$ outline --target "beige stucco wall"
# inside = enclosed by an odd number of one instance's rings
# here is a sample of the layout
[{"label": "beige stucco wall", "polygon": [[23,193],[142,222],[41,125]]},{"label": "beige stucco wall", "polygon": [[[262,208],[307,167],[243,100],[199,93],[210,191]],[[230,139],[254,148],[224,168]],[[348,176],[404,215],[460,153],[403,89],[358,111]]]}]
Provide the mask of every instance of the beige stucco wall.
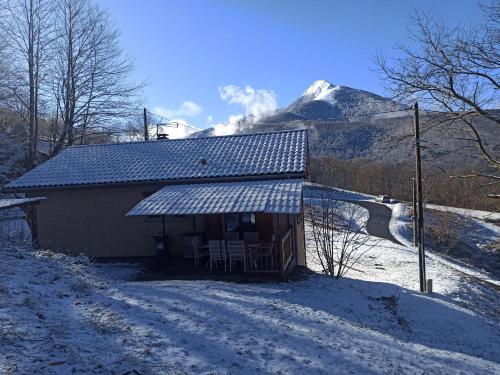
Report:
[{"label": "beige stucco wall", "polygon": [[[143,198],[144,193],[151,193],[164,186],[159,184],[123,186],[31,191],[28,196],[46,196],[46,200],[42,201],[38,207],[38,219],[39,241],[42,248],[68,252],[74,254],[83,253],[98,257],[121,257],[156,256],[153,235],[162,233],[161,219],[142,217],[126,217],[125,214]],[[205,216],[166,217],[165,222],[171,255],[184,255],[184,245],[182,235],[187,232],[205,232]],[[305,254],[303,236],[303,216],[298,215],[301,219],[298,224],[296,215],[273,215],[274,229],[277,238],[285,234],[291,224],[296,227],[296,240],[299,264],[305,264]]]},{"label": "beige stucco wall", "polygon": [[[153,237],[154,234],[161,234],[162,230],[161,220],[142,217],[125,217],[126,213],[143,198],[143,193],[157,191],[162,185],[137,185],[122,187],[104,187],[77,189],[45,190],[30,192],[28,196],[46,196],[46,200],[41,202],[38,208],[38,222],[40,246],[44,248],[70,252],[74,254],[83,252],[91,256],[106,257],[152,256],[156,254]],[[169,238],[169,244],[172,254],[182,255],[182,233],[192,231],[204,231],[204,221],[202,217],[184,216],[186,217],[166,217],[166,227]],[[194,230],[193,219],[197,224]]]}]

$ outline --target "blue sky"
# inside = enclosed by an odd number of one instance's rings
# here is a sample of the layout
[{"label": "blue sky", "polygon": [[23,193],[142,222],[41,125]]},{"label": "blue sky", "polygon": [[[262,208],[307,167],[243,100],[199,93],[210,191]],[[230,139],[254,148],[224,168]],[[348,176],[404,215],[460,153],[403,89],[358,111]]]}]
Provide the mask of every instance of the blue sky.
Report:
[{"label": "blue sky", "polygon": [[285,106],[298,96],[315,80],[324,79],[334,83],[384,94],[381,82],[372,62],[373,55],[377,50],[392,56],[395,43],[408,42],[406,35],[410,16],[414,9],[431,10],[436,17],[452,24],[480,21],[481,14],[475,0],[398,0],[299,1],[271,0],[237,1],[223,0],[143,0],[139,1],[99,0],[102,5],[110,10],[113,19],[122,34],[122,41],[125,51],[135,58],[137,69],[133,76],[139,80],[148,78],[152,82],[144,91],[147,107],[170,118],[181,119],[200,128],[219,123],[226,123],[237,116],[256,111],[260,113],[274,106]]}]

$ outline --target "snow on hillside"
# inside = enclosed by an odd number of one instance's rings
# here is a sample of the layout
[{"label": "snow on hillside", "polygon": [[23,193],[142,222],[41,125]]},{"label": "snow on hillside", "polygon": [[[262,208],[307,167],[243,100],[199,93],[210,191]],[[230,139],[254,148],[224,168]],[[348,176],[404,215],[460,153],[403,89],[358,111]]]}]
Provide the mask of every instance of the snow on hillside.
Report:
[{"label": "snow on hillside", "polygon": [[487,211],[476,210],[444,206],[431,204],[426,204],[426,208],[430,208],[431,209],[445,212],[449,212],[477,219],[488,222],[500,222],[500,213],[498,213]]},{"label": "snow on hillside", "polygon": [[[416,251],[413,246],[412,240],[413,236],[412,229],[412,220],[410,216],[410,212],[409,205],[403,203],[399,203],[393,206],[393,216],[390,227],[391,232],[400,242],[404,244],[410,249]],[[500,280],[495,279],[494,276],[485,271],[474,268],[469,265],[444,256],[437,253],[431,248],[427,248],[426,255],[433,260],[456,270],[466,275],[480,279],[496,285],[500,286]],[[480,226],[484,227],[486,233],[488,233],[485,238],[475,239],[476,245],[483,245],[489,242],[500,241],[500,228],[497,226],[478,219],[476,219],[476,223]],[[449,212],[458,212],[463,214],[470,215],[471,210],[456,209],[449,207],[444,211]],[[463,236],[474,236],[480,228],[476,228],[473,233],[462,233]],[[471,211],[476,213],[480,212],[485,213],[484,211]],[[484,244],[476,243],[479,241],[484,242]]]},{"label": "snow on hillside", "polygon": [[[497,326],[500,320],[497,309],[500,299],[498,293],[492,288],[479,283],[451,265],[441,262],[441,259],[430,256],[427,257],[427,277],[434,280],[434,295],[419,294],[418,255],[413,246],[403,246],[384,239],[373,239],[377,245],[369,250],[364,260],[354,266],[355,270],[350,270],[347,276],[353,280],[369,282],[370,293],[379,293],[397,298],[397,306],[394,311],[394,317],[401,324],[399,334],[410,342],[419,342],[434,348],[440,347],[459,352],[472,354],[471,349],[477,356],[481,355],[476,349],[482,346],[481,341],[485,338],[484,344],[489,343],[494,351],[500,351],[500,340],[492,337],[499,334],[497,327],[494,332],[487,332],[492,325]],[[308,267],[321,273],[320,265],[308,263]],[[308,248],[312,249],[312,244],[308,243]]]},{"label": "snow on hillside", "polygon": [[407,248],[383,240],[369,255],[359,272],[352,271],[345,279],[333,280],[317,273],[302,281],[243,284],[205,280],[137,282],[127,280],[136,270],[129,265],[94,265],[83,257],[68,257],[47,252],[31,252],[17,246],[0,248],[0,272],[3,276],[0,282],[0,373],[123,373],[134,370],[142,374],[201,373],[253,374],[257,373],[308,374],[350,373],[367,374],[434,373],[490,374],[500,372],[500,335],[497,308],[500,301],[497,293],[464,277],[453,269],[431,260],[428,265],[428,273],[435,281],[436,294],[430,296],[417,293],[417,257]]},{"label": "snow on hillside", "polygon": [[353,201],[365,201],[363,200],[371,201],[375,200],[376,196],[368,194],[356,192],[350,190],[331,187],[315,183],[306,182],[304,186],[304,197],[307,199],[313,197],[318,197],[318,195],[322,197],[326,195],[331,195],[332,199],[340,200]]},{"label": "snow on hillside", "polygon": [[23,171],[22,162],[24,156],[24,149],[22,145],[16,142],[14,138],[2,133],[0,136],[0,186],[1,186],[10,180],[11,176]]},{"label": "snow on hillside", "polygon": [[26,216],[24,212],[21,208],[13,208],[0,210],[0,247],[6,243],[4,242],[9,242],[13,240],[31,241],[31,232],[28,224],[26,220]]}]

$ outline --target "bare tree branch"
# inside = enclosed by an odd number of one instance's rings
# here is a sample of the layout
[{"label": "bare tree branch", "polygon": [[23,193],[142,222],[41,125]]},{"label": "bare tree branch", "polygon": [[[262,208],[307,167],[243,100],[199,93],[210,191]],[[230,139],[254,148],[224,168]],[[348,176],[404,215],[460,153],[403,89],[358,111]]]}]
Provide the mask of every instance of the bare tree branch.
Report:
[{"label": "bare tree branch", "polygon": [[418,12],[414,20],[414,28],[410,35],[416,43],[416,47],[397,46],[402,57],[388,61],[385,57],[379,54],[375,57],[375,61],[386,83],[387,88],[395,98],[405,101],[413,101],[417,99],[432,107],[449,114],[433,124],[428,128],[444,128],[459,124],[467,129],[481,156],[496,170],[500,169],[500,157],[491,146],[491,142],[485,142],[476,120],[482,118],[492,122],[500,133],[500,118],[496,110],[500,104],[500,98],[498,94],[500,70],[500,56],[498,38],[500,31],[499,2],[495,1],[492,6],[481,6],[489,21],[480,25],[452,28],[442,23],[437,22],[428,14]]},{"label": "bare tree branch", "polygon": [[349,271],[355,269],[355,265],[361,262],[366,255],[378,242],[366,233],[366,221],[364,209],[354,204],[334,199],[328,191],[316,190],[309,199],[304,216],[310,225],[308,236],[312,245],[309,250],[310,254],[321,266],[324,273],[332,277],[341,278]]}]

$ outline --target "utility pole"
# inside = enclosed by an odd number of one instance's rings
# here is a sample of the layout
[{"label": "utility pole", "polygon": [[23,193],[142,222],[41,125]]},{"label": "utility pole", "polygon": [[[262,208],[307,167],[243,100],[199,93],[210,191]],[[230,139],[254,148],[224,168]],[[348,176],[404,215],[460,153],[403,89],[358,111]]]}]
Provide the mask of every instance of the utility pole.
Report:
[{"label": "utility pole", "polygon": [[427,288],[426,287],[427,282],[426,278],[425,261],[424,236],[423,199],[421,161],[421,155],[420,151],[421,147],[420,142],[419,115],[418,106],[418,101],[413,105],[414,115],[415,148],[416,164],[416,186],[417,208],[417,212],[418,216],[417,221],[419,264],[420,291],[425,292]]},{"label": "utility pole", "polygon": [[147,119],[147,110],[148,109],[144,108],[143,116],[144,120],[144,140],[147,141],[149,140],[148,126]]},{"label": "utility pole", "polygon": [[417,247],[418,245],[418,223],[417,202],[417,197],[416,182],[415,178],[411,178],[412,182],[412,187],[413,201],[412,199],[413,207],[413,234],[414,246]]}]

